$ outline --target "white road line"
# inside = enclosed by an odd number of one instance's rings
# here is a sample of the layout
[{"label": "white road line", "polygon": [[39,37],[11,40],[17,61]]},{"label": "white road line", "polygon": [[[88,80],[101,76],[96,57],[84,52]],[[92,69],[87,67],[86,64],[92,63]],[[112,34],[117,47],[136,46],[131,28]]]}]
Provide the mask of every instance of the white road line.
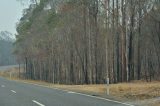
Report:
[{"label": "white road line", "polygon": [[35,100],[32,100],[32,102],[33,102],[40,106],[46,106],[40,103]]},{"label": "white road line", "polygon": [[75,92],[69,91],[70,92],[66,92],[72,94],[77,94]]},{"label": "white road line", "polygon": [[11,92],[16,93],[16,91],[12,90],[11,91]]},{"label": "white road line", "polygon": [[121,104],[128,106],[135,106],[127,103],[125,103],[113,100],[100,97],[89,95],[81,93],[69,91],[67,90],[63,90],[61,91],[66,91],[67,93],[80,95],[89,97],[98,99],[105,100],[107,101],[116,103]]},{"label": "white road line", "polygon": [[[127,103],[116,101],[109,99],[108,99],[101,97],[94,96],[81,93],[75,92],[73,93],[76,94],[77,94],[85,96],[94,98],[103,100],[112,102],[122,104],[128,106],[134,106],[134,105]],[[53,89],[66,92],[71,92],[73,91],[58,89],[60,88],[52,88],[42,85],[30,83],[26,82],[21,82],[24,83],[29,84],[42,87]],[[43,106],[43,105],[42,104],[42,106]]]},{"label": "white road line", "polygon": [[82,95],[85,96],[99,99],[108,101],[121,104],[128,106],[135,106],[130,104],[117,101],[104,98],[90,95],[85,94],[81,93],[74,92],[74,94]]},{"label": "white road line", "polygon": [[59,90],[58,88],[54,88],[52,89]]},{"label": "white road line", "polygon": [[6,87],[4,86],[6,85],[1,85],[2,88]]}]

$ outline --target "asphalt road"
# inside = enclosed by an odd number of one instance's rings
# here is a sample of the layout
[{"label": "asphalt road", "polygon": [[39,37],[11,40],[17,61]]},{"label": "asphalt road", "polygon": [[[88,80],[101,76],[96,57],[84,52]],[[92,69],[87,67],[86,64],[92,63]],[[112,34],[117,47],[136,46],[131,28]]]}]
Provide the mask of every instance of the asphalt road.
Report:
[{"label": "asphalt road", "polygon": [[0,66],[0,71],[5,71],[12,68],[16,67],[20,67],[17,65],[11,65],[7,66]]},{"label": "asphalt road", "polygon": [[0,106],[132,106],[132,105],[120,103],[118,103],[115,101],[106,100],[101,98],[97,98],[92,96],[87,95],[73,92],[63,90],[55,89],[48,88],[36,85],[35,85],[24,83],[8,80],[1,77],[0,78]]}]

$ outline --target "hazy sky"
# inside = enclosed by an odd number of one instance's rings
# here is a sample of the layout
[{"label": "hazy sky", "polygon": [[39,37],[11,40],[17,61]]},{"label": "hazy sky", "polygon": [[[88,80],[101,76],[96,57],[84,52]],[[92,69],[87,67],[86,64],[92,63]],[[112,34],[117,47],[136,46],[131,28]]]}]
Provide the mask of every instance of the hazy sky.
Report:
[{"label": "hazy sky", "polygon": [[25,4],[25,6],[21,4],[21,3],[16,0],[0,0],[0,31],[4,31],[6,30],[14,34],[16,33],[16,24],[19,20],[22,15],[22,10],[27,7]]}]

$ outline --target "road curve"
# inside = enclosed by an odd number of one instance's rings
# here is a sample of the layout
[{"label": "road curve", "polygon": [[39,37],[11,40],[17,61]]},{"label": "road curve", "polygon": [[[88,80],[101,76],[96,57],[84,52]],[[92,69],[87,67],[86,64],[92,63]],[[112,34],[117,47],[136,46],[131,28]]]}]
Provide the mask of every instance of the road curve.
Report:
[{"label": "road curve", "polygon": [[112,101],[102,99],[98,98],[91,97],[86,95],[80,94],[74,92],[70,92],[56,89],[52,89],[35,85],[18,82],[5,79],[1,77],[0,78],[0,106],[133,106],[128,104],[119,103]]},{"label": "road curve", "polygon": [[0,66],[0,71],[6,71],[12,68],[15,68],[20,66],[18,65],[10,65],[6,66]]}]

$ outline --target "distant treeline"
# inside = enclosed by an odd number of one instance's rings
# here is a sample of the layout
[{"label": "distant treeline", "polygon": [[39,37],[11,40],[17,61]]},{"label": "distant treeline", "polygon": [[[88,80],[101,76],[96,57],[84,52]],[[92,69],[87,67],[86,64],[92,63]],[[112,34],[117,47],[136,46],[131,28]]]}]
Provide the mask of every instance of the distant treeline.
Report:
[{"label": "distant treeline", "polygon": [[33,0],[29,8],[24,10],[24,14],[17,27],[18,36],[16,36],[15,51],[17,58],[25,63],[25,70],[24,77],[28,79],[41,80],[54,83],[75,84],[94,84],[105,83],[107,78],[110,78],[110,83],[127,82],[134,80],[144,80],[148,81],[155,80],[160,80],[160,8],[160,0],[40,0],[40,2]]},{"label": "distant treeline", "polygon": [[[16,63],[16,59],[14,55],[13,54],[13,46],[14,48],[13,44],[13,40],[6,38],[9,36],[7,35],[2,35],[4,36],[3,39],[0,35],[0,66],[11,65],[17,64]],[[0,33],[1,34],[6,34],[4,33]]]}]

